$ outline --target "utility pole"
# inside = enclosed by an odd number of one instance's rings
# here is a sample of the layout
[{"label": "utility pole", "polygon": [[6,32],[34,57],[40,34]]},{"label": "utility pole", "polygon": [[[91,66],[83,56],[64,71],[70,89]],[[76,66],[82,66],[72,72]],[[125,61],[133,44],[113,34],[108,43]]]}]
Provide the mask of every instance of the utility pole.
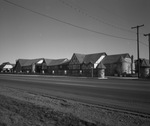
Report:
[{"label": "utility pole", "polygon": [[140,64],[139,51],[139,28],[144,26],[144,23],[143,25],[135,26],[135,27],[131,27],[131,29],[135,29],[136,27],[137,30],[137,60],[139,61],[137,61],[138,75],[138,79],[140,76]]},{"label": "utility pole", "polygon": [[[146,34],[144,34],[144,36],[148,36],[149,46],[149,65],[150,63],[150,33]],[[150,75],[150,68],[149,70],[149,77]]]},{"label": "utility pole", "polygon": [[92,79],[93,77],[93,69],[94,67],[92,65],[91,69]]}]

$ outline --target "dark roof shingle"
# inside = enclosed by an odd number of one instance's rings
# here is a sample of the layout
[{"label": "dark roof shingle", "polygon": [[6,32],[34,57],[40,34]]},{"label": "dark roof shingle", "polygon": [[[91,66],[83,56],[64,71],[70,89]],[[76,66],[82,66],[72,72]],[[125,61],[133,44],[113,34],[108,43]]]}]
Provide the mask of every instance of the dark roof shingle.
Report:
[{"label": "dark roof shingle", "polygon": [[88,54],[81,54],[75,53],[75,55],[80,63],[85,63],[86,64],[90,63],[94,64],[102,55],[106,55],[106,53],[102,52],[104,53],[100,53]]},{"label": "dark roof shingle", "polygon": [[97,68],[102,69],[106,69],[106,68],[102,62],[100,62],[97,67]]},{"label": "dark roof shingle", "polygon": [[40,58],[38,59],[18,59],[18,63],[19,62],[21,66],[29,66],[33,64],[38,62],[39,61],[43,59],[44,58]]},{"label": "dark roof shingle", "polygon": [[66,62],[67,61],[69,60],[65,58],[62,59],[46,59],[45,61],[47,66],[51,66],[60,65]]},{"label": "dark roof shingle", "polygon": [[122,62],[122,59],[125,58],[130,58],[130,55],[127,53],[125,53],[123,54],[109,55],[108,55],[102,60],[103,64],[112,64],[113,63]]},{"label": "dark roof shingle", "polygon": [[85,56],[85,54],[74,53],[74,54],[77,58],[79,62],[79,63],[83,63]]},{"label": "dark roof shingle", "polygon": [[96,53],[92,54],[87,54],[84,59],[84,63],[87,63],[85,64],[90,63],[94,64],[102,55],[106,55],[106,53]]}]

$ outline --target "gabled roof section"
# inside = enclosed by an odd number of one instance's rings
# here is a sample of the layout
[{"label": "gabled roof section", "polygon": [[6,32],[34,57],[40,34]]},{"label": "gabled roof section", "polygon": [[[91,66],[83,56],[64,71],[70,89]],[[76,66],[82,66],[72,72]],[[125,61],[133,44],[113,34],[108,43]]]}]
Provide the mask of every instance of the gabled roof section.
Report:
[{"label": "gabled roof section", "polygon": [[84,54],[74,53],[73,56],[77,56],[76,57],[80,64],[85,63],[85,64],[92,63],[92,64],[96,63],[97,60],[103,55],[107,55],[104,51],[103,53],[99,53],[89,54]]},{"label": "gabled roof section", "polygon": [[19,62],[21,66],[29,66],[36,63],[42,59],[44,58],[40,58],[38,59],[18,59],[18,63]]},{"label": "gabled roof section", "polygon": [[106,68],[102,62],[100,62],[97,67],[97,68],[102,69],[106,69]]},{"label": "gabled roof section", "polygon": [[144,67],[150,67],[149,60],[147,59],[142,59],[141,66]]},{"label": "gabled roof section", "polygon": [[9,62],[5,62],[1,64],[0,66],[1,70],[5,65],[11,64]]},{"label": "gabled roof section", "polygon": [[69,64],[70,60],[69,59],[65,59],[64,62],[63,62],[59,65],[64,65]]},{"label": "gabled roof section", "polygon": [[83,63],[85,56],[85,54],[74,53],[74,54],[77,58],[79,62],[79,63]]},{"label": "gabled roof section", "polygon": [[106,53],[102,52],[104,53],[99,53],[89,54],[85,55],[84,61],[83,62],[87,64],[90,63],[95,64],[93,63],[97,63],[96,62],[102,55],[106,55]]},{"label": "gabled roof section", "polygon": [[57,59],[49,60],[49,64],[47,64],[47,66],[51,66],[60,65],[66,62],[67,61],[69,60],[65,58],[63,59]]},{"label": "gabled roof section", "polygon": [[108,55],[102,60],[103,64],[109,64],[113,63],[122,62],[123,59],[126,58],[130,58],[130,55],[127,53],[123,53],[125,54],[118,54],[112,55]]},{"label": "gabled roof section", "polygon": [[5,69],[9,68],[12,68],[16,65],[8,62],[5,62],[0,65],[0,69],[7,68]]},{"label": "gabled roof section", "polygon": [[44,59],[47,66],[53,61],[51,60],[55,60],[53,59]]}]

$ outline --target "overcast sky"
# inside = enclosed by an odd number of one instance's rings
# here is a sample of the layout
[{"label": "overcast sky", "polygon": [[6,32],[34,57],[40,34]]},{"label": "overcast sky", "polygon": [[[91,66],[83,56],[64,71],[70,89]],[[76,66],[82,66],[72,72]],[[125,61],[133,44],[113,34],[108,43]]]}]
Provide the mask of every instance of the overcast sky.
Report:
[{"label": "overcast sky", "polygon": [[131,27],[138,25],[144,24],[145,26],[140,28],[140,58],[149,58],[148,38],[143,36],[143,33],[150,33],[150,0],[6,0],[0,0],[0,63],[8,61],[15,64],[15,60],[19,58],[26,58],[30,59],[35,58],[48,58],[53,59],[62,58],[66,58],[70,59],[73,53],[81,53],[85,54],[94,53],[105,52],[109,55],[113,54],[128,53],[136,58],[137,56],[136,29],[131,29]]}]

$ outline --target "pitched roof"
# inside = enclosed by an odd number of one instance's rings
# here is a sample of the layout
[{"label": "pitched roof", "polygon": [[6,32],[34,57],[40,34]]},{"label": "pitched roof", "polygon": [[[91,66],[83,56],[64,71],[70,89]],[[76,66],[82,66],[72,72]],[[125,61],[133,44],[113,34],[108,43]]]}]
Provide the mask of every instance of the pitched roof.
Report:
[{"label": "pitched roof", "polygon": [[106,53],[102,52],[104,53],[99,53],[89,54],[85,55],[84,62],[84,63],[88,64],[86,63],[90,63],[94,64],[102,55],[106,55]]},{"label": "pitched roof", "polygon": [[36,63],[42,59],[44,58],[40,58],[38,59],[18,59],[18,63],[19,62],[21,66],[29,66],[35,63]]},{"label": "pitched roof", "polygon": [[5,62],[0,65],[0,69],[2,69],[7,65],[11,65],[13,68],[15,65],[16,64],[12,64],[8,62]]},{"label": "pitched roof", "polygon": [[51,60],[55,60],[53,59],[44,59],[47,66],[53,61]]},{"label": "pitched roof", "polygon": [[80,63],[84,63],[88,64],[89,63],[93,63],[94,64],[102,55],[106,55],[106,53],[102,52],[104,53],[100,53],[88,54],[82,54],[74,53]]},{"label": "pitched roof", "polygon": [[74,54],[77,58],[79,62],[79,63],[83,63],[85,56],[85,54],[74,53]]},{"label": "pitched roof", "polygon": [[10,64],[9,62],[5,62],[0,65],[0,69],[2,69],[5,65]]},{"label": "pitched roof", "polygon": [[60,64],[60,65],[64,65],[69,64],[70,60],[68,59],[65,60],[65,61]]},{"label": "pitched roof", "polygon": [[130,55],[127,53],[123,53],[125,54],[118,54],[112,55],[108,55],[102,60],[103,64],[109,64],[113,63],[122,62],[123,59],[126,58],[130,58]]},{"label": "pitched roof", "polygon": [[[47,66],[55,66],[55,65],[61,65],[62,63],[64,63],[69,60],[65,58],[64,59],[53,59],[53,60],[48,60],[48,62],[47,62],[48,63]],[[48,62],[49,62],[49,63]]]}]

